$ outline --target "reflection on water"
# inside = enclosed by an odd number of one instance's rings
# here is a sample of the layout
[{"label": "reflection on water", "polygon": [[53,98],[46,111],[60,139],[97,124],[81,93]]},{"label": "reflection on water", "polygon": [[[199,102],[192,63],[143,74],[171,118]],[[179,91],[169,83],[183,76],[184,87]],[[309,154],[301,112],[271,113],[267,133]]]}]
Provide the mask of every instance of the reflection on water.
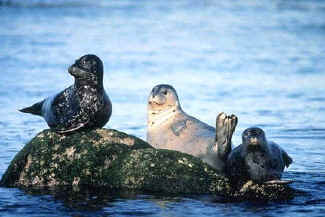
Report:
[{"label": "reflection on water", "polygon": [[222,216],[279,216],[322,216],[325,211],[324,197],[325,163],[324,154],[325,108],[324,104],[325,40],[325,2],[318,0],[259,1],[211,0],[197,1],[193,0],[163,1],[101,0],[97,1],[59,0],[0,0],[0,63],[1,67],[0,90],[0,172],[1,176],[17,152],[38,132],[47,127],[46,123],[39,117],[18,113],[17,109],[30,105],[67,87],[73,83],[73,79],[67,72],[67,68],[77,58],[87,53],[95,53],[103,60],[105,68],[104,85],[113,103],[113,116],[105,127],[115,128],[145,139],[146,129],[146,101],[152,87],[161,83],[171,83],[177,90],[182,106],[186,112],[208,123],[213,126],[218,112],[235,113],[240,119],[233,141],[235,145],[241,144],[241,131],[250,126],[261,126],[265,131],[268,138],[277,142],[294,158],[294,162],[283,177],[296,180],[291,186],[304,192],[288,203],[257,204],[253,203],[223,203],[209,196],[173,197],[130,195],[115,195],[93,192],[77,196],[73,193],[59,196],[59,192],[44,192],[34,193],[13,189],[0,188],[0,216],[62,216],[66,215],[85,216],[125,215],[176,216],[192,215],[199,216],[217,215]]}]

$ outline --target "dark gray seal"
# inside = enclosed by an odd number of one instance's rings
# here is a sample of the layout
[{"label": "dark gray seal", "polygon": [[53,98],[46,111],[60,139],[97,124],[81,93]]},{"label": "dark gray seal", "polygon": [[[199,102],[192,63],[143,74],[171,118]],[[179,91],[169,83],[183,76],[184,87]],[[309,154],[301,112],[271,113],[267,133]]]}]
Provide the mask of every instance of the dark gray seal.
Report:
[{"label": "dark gray seal", "polygon": [[224,173],[226,160],[231,148],[231,138],[237,123],[237,117],[233,115],[232,116],[228,116],[224,113],[219,114],[217,118],[217,129],[189,115],[182,110],[175,88],[170,85],[165,84],[161,84],[154,87],[149,95],[148,104],[147,142],[156,148],[174,150],[193,155],[198,157],[215,168],[221,173]]},{"label": "dark gray seal", "polygon": [[112,104],[103,87],[103,63],[96,55],[84,55],[69,67],[68,71],[75,79],[75,83],[61,92],[29,107],[19,110],[23,112],[41,116],[45,119],[49,127],[59,133],[66,133],[81,129],[90,129],[103,127],[108,121],[112,112]]},{"label": "dark gray seal", "polygon": [[242,144],[235,148],[230,154],[227,161],[227,170],[228,174],[233,182],[244,181],[251,180],[256,183],[286,183],[286,181],[280,181],[283,172],[285,168],[289,166],[292,162],[292,158],[279,146],[275,143],[267,140],[264,132],[261,128],[253,127],[245,130],[242,134]]}]

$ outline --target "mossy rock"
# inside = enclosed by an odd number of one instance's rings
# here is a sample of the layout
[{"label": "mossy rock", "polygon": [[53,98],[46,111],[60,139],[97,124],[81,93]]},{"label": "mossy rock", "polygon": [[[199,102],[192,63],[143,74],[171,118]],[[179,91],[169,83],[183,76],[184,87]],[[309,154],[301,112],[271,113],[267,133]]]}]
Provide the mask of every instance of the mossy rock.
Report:
[{"label": "mossy rock", "polygon": [[86,132],[79,132],[68,135],[58,134],[49,130],[45,130],[32,139],[15,157],[2,178],[0,185],[8,187],[51,186],[81,186],[104,187],[110,189],[137,190],[151,192],[182,194],[204,194],[209,193],[224,196],[230,200],[255,199],[273,200],[278,199],[288,199],[292,194],[288,186],[279,186],[247,185],[240,188],[231,186],[227,178],[219,174],[211,167],[197,158],[187,154],[169,150],[161,150],[155,149],[147,143],[140,139],[112,129],[97,129]]}]

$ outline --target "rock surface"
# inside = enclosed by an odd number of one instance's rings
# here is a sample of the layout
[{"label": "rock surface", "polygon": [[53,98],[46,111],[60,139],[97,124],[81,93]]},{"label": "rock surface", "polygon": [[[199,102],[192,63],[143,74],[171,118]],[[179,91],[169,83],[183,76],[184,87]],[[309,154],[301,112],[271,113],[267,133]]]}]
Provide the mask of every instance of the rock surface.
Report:
[{"label": "rock surface", "polygon": [[193,156],[175,151],[155,149],[140,139],[112,129],[99,129],[86,132],[79,132],[69,135],[58,134],[49,130],[45,130],[32,139],[14,158],[2,178],[0,185],[8,187],[22,187],[41,186],[45,187],[54,186],[81,186],[104,187],[110,189],[139,190],[149,192],[180,194],[213,194],[224,197],[228,200],[257,199],[270,200],[286,200],[293,197],[293,191],[289,186],[270,185],[266,186],[262,185],[247,184],[239,187],[232,187],[228,179],[218,174],[212,167]]}]

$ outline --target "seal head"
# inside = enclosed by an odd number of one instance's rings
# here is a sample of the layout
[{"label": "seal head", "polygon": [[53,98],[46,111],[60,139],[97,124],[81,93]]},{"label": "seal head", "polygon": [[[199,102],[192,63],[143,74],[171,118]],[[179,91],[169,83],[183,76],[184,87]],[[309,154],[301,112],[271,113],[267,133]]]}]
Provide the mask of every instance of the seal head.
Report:
[{"label": "seal head", "polygon": [[68,71],[75,79],[75,83],[61,92],[29,107],[20,110],[21,112],[30,113],[44,117],[50,128],[60,133],[66,133],[75,131],[81,129],[90,129],[103,127],[108,121],[111,115],[112,109],[111,102],[103,87],[103,62],[95,55],[84,55],[74,62],[75,63],[69,67]]},{"label": "seal head", "polygon": [[68,71],[71,75],[75,77],[77,86],[78,85],[92,85],[97,87],[98,88],[103,87],[103,64],[101,60],[95,55],[85,55],[75,61],[75,63],[69,67]]},{"label": "seal head", "polygon": [[150,114],[148,116],[148,121],[149,126],[156,126],[166,121],[172,116],[176,114],[176,112],[182,112],[182,110],[179,101],[178,96],[175,89],[170,85],[165,84],[161,84],[154,87],[151,92],[148,99],[148,110]]},{"label": "seal head", "polygon": [[242,144],[244,148],[248,151],[255,151],[268,152],[268,148],[266,139],[264,131],[261,129],[256,127],[252,127],[245,130],[242,134]]}]

